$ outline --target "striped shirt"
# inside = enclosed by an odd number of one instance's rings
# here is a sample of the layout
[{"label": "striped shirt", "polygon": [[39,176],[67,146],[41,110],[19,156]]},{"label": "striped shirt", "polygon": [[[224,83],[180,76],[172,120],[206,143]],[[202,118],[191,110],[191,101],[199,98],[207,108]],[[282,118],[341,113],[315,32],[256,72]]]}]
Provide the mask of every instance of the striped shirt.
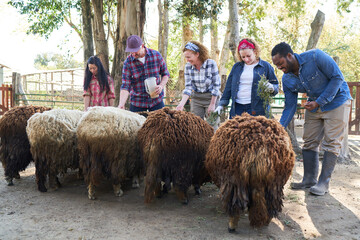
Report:
[{"label": "striped shirt", "polygon": [[84,92],[83,96],[90,96],[90,107],[95,106],[108,106],[110,105],[109,100],[111,99],[115,99],[114,83],[111,77],[109,75],[108,77],[108,81],[110,89],[109,92],[105,92],[107,91],[105,90],[101,92],[100,87],[98,80],[95,75],[93,76],[90,82],[89,86],[87,90],[84,90]]},{"label": "striped shirt", "polygon": [[201,93],[211,92],[211,95],[215,96],[219,96],[220,94],[221,81],[218,70],[217,65],[215,61],[211,59],[207,59],[203,64],[200,69],[200,71],[195,68],[194,66],[189,63],[186,64],[185,69],[184,78],[185,76],[185,89],[182,93],[190,96],[193,91]]},{"label": "striped shirt", "polygon": [[161,55],[157,50],[146,48],[145,60],[144,64],[130,54],[127,58],[124,63],[122,74],[122,83],[121,88],[130,92],[130,104],[137,107],[146,108],[150,108],[160,103],[163,99],[164,91],[162,91],[158,98],[151,98],[149,94],[146,91],[144,80],[150,77],[156,77],[156,83],[160,85],[161,77],[170,75],[167,69],[166,64]]}]

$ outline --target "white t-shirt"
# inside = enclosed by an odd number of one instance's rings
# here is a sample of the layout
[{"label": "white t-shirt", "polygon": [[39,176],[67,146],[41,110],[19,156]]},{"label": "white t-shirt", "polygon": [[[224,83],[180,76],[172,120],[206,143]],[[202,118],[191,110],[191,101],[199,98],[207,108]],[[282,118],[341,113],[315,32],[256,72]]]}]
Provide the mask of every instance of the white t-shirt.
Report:
[{"label": "white t-shirt", "polygon": [[145,61],[145,56],[142,58],[138,58],[139,62],[140,60],[144,65]]},{"label": "white t-shirt", "polygon": [[240,104],[247,104],[251,103],[251,94],[253,79],[253,71],[254,67],[259,63],[257,63],[250,65],[244,64],[244,69],[240,77],[240,82],[238,91],[237,96],[236,102]]}]

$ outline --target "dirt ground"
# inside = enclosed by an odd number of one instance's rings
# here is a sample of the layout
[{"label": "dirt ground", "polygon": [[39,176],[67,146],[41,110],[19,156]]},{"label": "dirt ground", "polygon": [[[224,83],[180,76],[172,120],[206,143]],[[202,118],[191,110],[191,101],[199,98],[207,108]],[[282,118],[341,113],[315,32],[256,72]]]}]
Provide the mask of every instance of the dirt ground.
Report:
[{"label": "dirt ground", "polygon": [[35,170],[33,164],[21,173],[21,180],[14,180],[14,186],[7,186],[4,177],[4,171],[0,166],[0,239],[150,239],[164,239],[168,240],[191,239],[268,239],[341,239],[360,240],[360,157],[356,152],[360,143],[360,139],[350,139],[350,148],[352,153],[352,161],[347,164],[338,164],[333,174],[329,193],[324,196],[314,196],[309,194],[308,190],[292,191],[289,187],[290,181],[299,181],[302,177],[302,162],[296,161],[292,176],[284,188],[285,195],[284,208],[278,219],[273,219],[268,226],[257,229],[250,227],[247,215],[242,216],[235,234],[228,233],[227,228],[228,218],[222,209],[216,186],[208,184],[202,187],[202,192],[201,196],[196,196],[191,188],[189,205],[183,205],[178,202],[173,191],[161,199],[157,199],[150,205],[144,205],[144,185],[137,189],[125,188],[123,197],[115,197],[112,192],[111,184],[104,180],[102,184],[97,191],[98,200],[88,200],[86,186],[82,180],[78,180],[75,172],[71,172],[65,176],[60,178],[63,187],[57,190],[44,193],[39,192],[36,187],[34,174]]}]

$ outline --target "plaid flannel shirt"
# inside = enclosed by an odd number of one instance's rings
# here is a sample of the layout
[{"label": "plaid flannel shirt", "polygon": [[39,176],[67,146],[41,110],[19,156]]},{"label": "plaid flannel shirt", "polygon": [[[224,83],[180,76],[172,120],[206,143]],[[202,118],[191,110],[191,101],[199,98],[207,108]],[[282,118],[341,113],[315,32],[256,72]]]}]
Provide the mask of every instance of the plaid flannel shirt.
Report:
[{"label": "plaid flannel shirt", "polygon": [[162,91],[158,98],[151,98],[150,95],[146,92],[144,80],[150,77],[156,77],[156,83],[160,85],[161,77],[170,75],[167,69],[166,64],[161,55],[158,51],[149,48],[145,48],[146,50],[145,61],[145,65],[140,61],[136,59],[130,54],[127,58],[124,63],[122,74],[122,83],[121,88],[130,92],[130,103],[137,107],[146,108],[150,108],[160,103],[163,99],[164,91]]},{"label": "plaid flannel shirt", "polygon": [[200,69],[200,71],[193,66],[189,63],[186,64],[185,69],[184,78],[185,76],[185,88],[183,94],[191,96],[192,92],[193,91],[201,93],[210,92],[214,96],[219,96],[220,94],[221,81],[218,70],[217,65],[215,61],[211,59],[207,59],[203,64]]},{"label": "plaid flannel shirt", "polygon": [[84,92],[83,96],[90,96],[90,107],[93,106],[109,106],[109,100],[111,99],[115,99],[114,83],[113,79],[109,76],[108,77],[108,81],[110,89],[110,91],[108,92],[104,92],[106,91],[101,92],[99,83],[96,77],[97,76],[93,76],[90,82],[89,88],[86,90],[84,90]]}]

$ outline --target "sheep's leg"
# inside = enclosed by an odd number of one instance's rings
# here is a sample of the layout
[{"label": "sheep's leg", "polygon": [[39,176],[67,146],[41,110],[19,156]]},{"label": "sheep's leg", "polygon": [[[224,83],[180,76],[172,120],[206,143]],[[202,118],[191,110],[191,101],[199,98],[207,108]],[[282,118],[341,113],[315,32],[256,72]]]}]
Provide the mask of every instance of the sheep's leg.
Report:
[{"label": "sheep's leg", "polygon": [[77,174],[77,178],[80,180],[83,180],[84,178],[83,172],[81,168],[80,167]]},{"label": "sheep's leg", "polygon": [[139,179],[138,176],[134,176],[132,179],[132,188],[139,188],[140,187],[139,183]]},{"label": "sheep's leg", "polygon": [[120,197],[123,195],[123,191],[121,189],[121,184],[113,184],[113,188],[115,196]]},{"label": "sheep's leg", "polygon": [[49,186],[52,190],[56,190],[61,187],[61,185],[57,177],[57,172],[55,171],[50,171],[49,176]]},{"label": "sheep's leg", "polygon": [[88,186],[88,197],[90,200],[94,200],[96,199],[95,194],[95,187],[94,185],[90,183]]},{"label": "sheep's leg", "polygon": [[35,172],[36,176],[36,180],[39,192],[47,192],[47,189],[45,185],[46,181],[46,175],[43,162],[44,162],[43,159],[39,160],[37,159],[33,159],[35,160],[36,170]]},{"label": "sheep's leg", "polygon": [[163,195],[161,189],[161,180],[159,179],[157,179],[155,188],[154,193],[155,191],[155,195],[157,198],[161,198]]},{"label": "sheep's leg", "polygon": [[200,185],[198,184],[194,184],[195,195],[200,195],[201,193]]},{"label": "sheep's leg", "polygon": [[180,190],[178,186],[175,186],[175,192],[178,198],[182,204],[188,204],[188,199],[187,192],[185,191]]},{"label": "sheep's leg", "polygon": [[5,179],[7,183],[8,186],[13,186],[14,185],[13,182],[13,178],[9,176],[6,176]]},{"label": "sheep's leg", "polygon": [[164,182],[163,188],[163,192],[164,194],[168,193],[171,189],[171,181],[169,177],[167,177]]},{"label": "sheep's leg", "polygon": [[237,228],[238,223],[239,219],[240,216],[237,214],[233,215],[235,216],[230,216],[228,229],[229,233],[234,233],[236,228]]},{"label": "sheep's leg", "polygon": [[20,179],[20,175],[18,171],[16,174],[15,172],[14,178],[16,179]]},{"label": "sheep's leg", "polygon": [[56,185],[58,188],[62,187],[62,186],[57,176],[56,177]]},{"label": "sheep's leg", "polygon": [[16,179],[20,179],[20,177],[19,172],[11,173],[6,173],[6,170],[5,172],[5,179],[8,185],[9,186],[13,186],[14,184],[13,185],[13,181],[14,177]]}]

